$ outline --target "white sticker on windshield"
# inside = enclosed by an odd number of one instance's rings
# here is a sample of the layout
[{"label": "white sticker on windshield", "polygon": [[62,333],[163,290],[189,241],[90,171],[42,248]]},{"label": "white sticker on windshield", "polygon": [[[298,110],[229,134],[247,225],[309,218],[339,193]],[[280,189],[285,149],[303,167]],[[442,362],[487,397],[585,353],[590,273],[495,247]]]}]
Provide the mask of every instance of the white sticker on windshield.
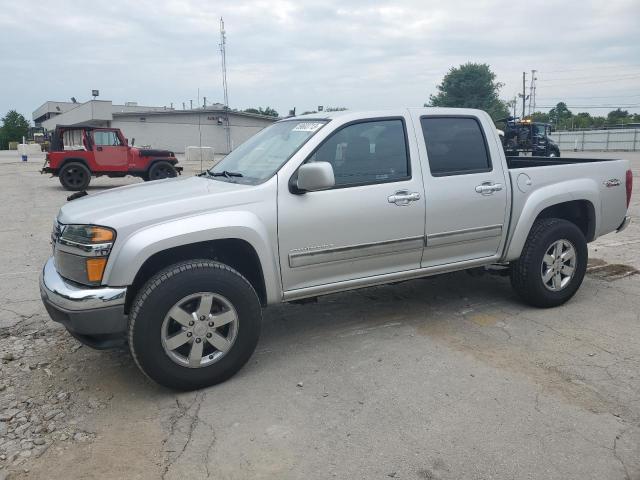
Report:
[{"label": "white sticker on windshield", "polygon": [[321,122],[300,122],[291,130],[294,131],[314,132],[316,131],[320,128],[322,127],[323,123]]}]

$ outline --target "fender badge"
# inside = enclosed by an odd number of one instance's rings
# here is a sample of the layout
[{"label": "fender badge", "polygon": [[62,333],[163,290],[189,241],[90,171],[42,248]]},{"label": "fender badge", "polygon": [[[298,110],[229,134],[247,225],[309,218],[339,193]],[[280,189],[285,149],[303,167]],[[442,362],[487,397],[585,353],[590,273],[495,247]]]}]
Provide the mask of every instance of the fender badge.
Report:
[{"label": "fender badge", "polygon": [[613,187],[620,186],[621,183],[619,179],[613,178],[615,179],[610,179],[604,182],[603,182],[605,186],[609,188]]}]

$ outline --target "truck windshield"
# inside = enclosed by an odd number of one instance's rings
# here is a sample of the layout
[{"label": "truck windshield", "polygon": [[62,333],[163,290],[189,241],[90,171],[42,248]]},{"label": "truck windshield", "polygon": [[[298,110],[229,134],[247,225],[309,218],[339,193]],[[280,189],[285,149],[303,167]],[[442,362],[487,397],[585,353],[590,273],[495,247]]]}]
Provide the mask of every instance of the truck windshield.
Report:
[{"label": "truck windshield", "polygon": [[253,184],[257,184],[269,178],[309,139],[326,124],[326,121],[311,120],[307,121],[291,120],[276,123],[264,129],[231,152],[217,164],[208,171],[210,175],[214,175],[217,180]]}]

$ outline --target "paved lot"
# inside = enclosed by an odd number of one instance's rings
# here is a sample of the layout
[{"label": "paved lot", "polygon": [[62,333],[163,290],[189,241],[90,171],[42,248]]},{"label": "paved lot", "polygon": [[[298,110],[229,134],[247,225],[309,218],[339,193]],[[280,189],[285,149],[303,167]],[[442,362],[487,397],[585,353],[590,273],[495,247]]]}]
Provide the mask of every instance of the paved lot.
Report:
[{"label": "paved lot", "polygon": [[[237,376],[222,385],[195,393],[177,394],[150,383],[137,370],[126,351],[98,352],[82,347],[49,319],[40,303],[37,282],[39,270],[49,254],[48,238],[53,217],[68,195],[55,180],[38,174],[42,159],[19,163],[14,153],[0,153],[0,421],[0,449],[0,478],[79,478],[352,479],[640,479],[640,275],[631,275],[640,265],[640,226],[637,222],[622,234],[605,237],[590,246],[593,267],[576,297],[564,307],[543,311],[524,306],[516,299],[506,278],[487,276],[476,278],[460,273],[325,297],[313,305],[283,305],[266,311],[263,334],[255,356]],[[90,191],[128,184],[136,179],[98,179]],[[640,154],[615,154],[632,159],[639,187]],[[636,194],[631,214],[639,216],[640,196]],[[193,173],[199,165],[187,165],[188,174]]]}]

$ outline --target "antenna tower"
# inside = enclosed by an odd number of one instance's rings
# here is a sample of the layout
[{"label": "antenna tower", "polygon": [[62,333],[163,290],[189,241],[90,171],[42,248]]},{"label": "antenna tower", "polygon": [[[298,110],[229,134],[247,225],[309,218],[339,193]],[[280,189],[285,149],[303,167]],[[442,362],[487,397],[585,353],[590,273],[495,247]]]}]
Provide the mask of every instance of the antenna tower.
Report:
[{"label": "antenna tower", "polygon": [[224,100],[224,125],[226,136],[227,148],[227,152],[231,152],[231,137],[228,113],[229,109],[226,63],[226,32],[224,26],[224,21],[222,17],[220,19],[220,42],[219,46],[221,55],[222,73]]}]

